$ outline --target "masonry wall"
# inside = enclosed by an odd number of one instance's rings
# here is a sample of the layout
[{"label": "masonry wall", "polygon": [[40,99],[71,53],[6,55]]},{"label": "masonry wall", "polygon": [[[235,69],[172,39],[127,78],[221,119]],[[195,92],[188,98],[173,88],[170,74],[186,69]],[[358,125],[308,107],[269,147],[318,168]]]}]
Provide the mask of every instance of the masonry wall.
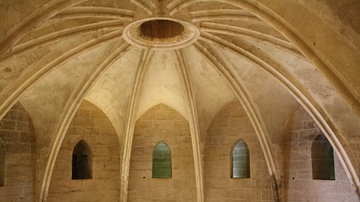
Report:
[{"label": "masonry wall", "polygon": [[[274,201],[274,195],[272,189],[271,179],[269,175],[264,156],[255,132],[243,108],[238,102],[234,102],[224,108],[215,118],[210,125],[205,143],[204,154],[204,173],[205,195],[205,201],[210,202],[239,201]],[[235,179],[231,178],[231,160],[232,150],[234,146],[239,140],[245,141],[248,147],[250,156],[250,178]]]},{"label": "masonry wall", "polygon": [[[129,192],[128,201],[148,201],[165,202],[178,201],[184,201],[185,202],[196,201],[196,192],[194,166],[190,131],[188,122],[177,112],[165,105],[160,104],[147,111],[136,123],[133,140],[130,166],[129,183]],[[172,158],[172,178],[152,178],[152,156],[154,146],[162,140],[170,147]]]},{"label": "masonry wall", "polygon": [[[30,117],[20,103],[16,103],[0,122],[0,137],[5,145],[6,154],[5,155],[5,173],[4,186],[0,186],[0,202],[8,202],[19,201],[28,202],[35,201],[34,196],[36,164],[36,159],[35,134],[31,119]],[[0,144],[2,144],[1,139]]]},{"label": "masonry wall", "polygon": [[[48,201],[54,202],[59,201],[70,202],[68,201],[105,202],[113,202],[119,200],[120,169],[119,156],[119,145],[116,133],[111,123],[101,110],[91,103],[84,101],[74,118],[70,126],[62,144],[56,161],[49,190]],[[82,139],[86,141],[90,147],[92,154],[92,179],[72,180],[72,156],[75,145]]]},{"label": "masonry wall", "polygon": [[317,135],[321,134],[321,131],[315,122],[305,110],[299,105],[294,111],[288,122],[287,131],[288,131],[284,138],[284,167],[285,171],[284,194],[285,201],[294,201],[305,202],[309,201],[344,202],[350,202],[359,201],[355,193],[352,189],[346,174],[335,152],[334,154],[335,176],[335,180],[314,180],[312,174],[311,150],[313,142]]}]

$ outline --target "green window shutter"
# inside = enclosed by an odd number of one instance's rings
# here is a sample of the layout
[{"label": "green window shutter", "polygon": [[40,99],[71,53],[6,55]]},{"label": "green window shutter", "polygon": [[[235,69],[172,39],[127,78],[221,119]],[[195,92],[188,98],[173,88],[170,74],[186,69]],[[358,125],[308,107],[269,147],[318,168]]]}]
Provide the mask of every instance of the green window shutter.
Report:
[{"label": "green window shutter", "polygon": [[167,144],[162,141],[161,140],[154,148],[153,152],[152,171],[152,177],[155,178],[171,178],[172,176],[172,170],[171,153],[170,149]]}]

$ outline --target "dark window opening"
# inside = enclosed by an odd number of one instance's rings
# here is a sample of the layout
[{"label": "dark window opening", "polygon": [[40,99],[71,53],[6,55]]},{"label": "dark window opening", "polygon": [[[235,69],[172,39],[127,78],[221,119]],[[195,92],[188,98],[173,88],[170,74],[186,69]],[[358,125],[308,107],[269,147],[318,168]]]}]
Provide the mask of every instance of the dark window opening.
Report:
[{"label": "dark window opening", "polygon": [[92,156],[89,148],[87,144],[84,140],[80,140],[76,145],[73,151],[72,162],[72,179],[92,179]]},{"label": "dark window opening", "polygon": [[321,134],[316,137],[312,145],[311,153],[312,159],[312,169],[313,179],[326,180],[335,180],[334,154],[333,149],[331,145],[325,136],[325,135]]}]

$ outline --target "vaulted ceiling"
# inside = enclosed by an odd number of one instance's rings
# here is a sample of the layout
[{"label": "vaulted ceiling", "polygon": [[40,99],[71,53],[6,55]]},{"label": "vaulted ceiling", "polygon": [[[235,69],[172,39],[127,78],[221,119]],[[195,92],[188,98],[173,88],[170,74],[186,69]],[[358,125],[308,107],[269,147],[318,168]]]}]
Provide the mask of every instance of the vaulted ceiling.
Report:
[{"label": "vaulted ceiling", "polygon": [[[0,119],[15,103],[20,102],[31,116],[37,135],[37,143],[46,160],[41,194],[45,197],[52,166],[67,127],[84,98],[96,105],[109,117],[117,132],[123,148],[123,173],[126,173],[130,153],[132,132],[136,119],[153,106],[163,103],[175,109],[189,121],[193,138],[195,164],[201,169],[201,151],[207,128],[214,117],[224,106],[236,100],[243,105],[255,129],[269,167],[269,173],[279,179],[282,172],[282,142],[287,120],[294,108],[300,104],[309,112],[329,139],[342,162],[353,185],[359,188],[360,160],[360,133],[360,79],[360,25],[360,4],[355,0],[332,1],[262,0],[203,0],[199,1],[185,0],[74,0],[70,1],[58,0],[47,1],[43,0],[21,1],[0,0],[0,13],[2,21],[0,28]],[[201,171],[197,171],[197,185],[201,188]]]}]

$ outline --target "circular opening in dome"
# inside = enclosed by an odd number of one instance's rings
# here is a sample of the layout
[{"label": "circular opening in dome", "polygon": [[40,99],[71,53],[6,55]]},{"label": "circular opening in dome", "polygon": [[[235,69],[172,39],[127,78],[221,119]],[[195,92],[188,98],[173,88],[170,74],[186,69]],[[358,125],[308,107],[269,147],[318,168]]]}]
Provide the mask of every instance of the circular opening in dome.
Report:
[{"label": "circular opening in dome", "polygon": [[188,22],[179,19],[167,18],[148,18],[142,19],[132,22],[126,26],[123,30],[123,36],[124,40],[133,45],[141,48],[148,49],[177,49],[185,47],[193,43],[199,38],[200,32],[198,28],[194,25]]},{"label": "circular opening in dome", "polygon": [[153,20],[142,23],[140,26],[140,31],[141,35],[146,36],[144,37],[157,38],[162,39],[175,37],[181,35],[184,31],[184,26],[179,23],[169,20]]}]

